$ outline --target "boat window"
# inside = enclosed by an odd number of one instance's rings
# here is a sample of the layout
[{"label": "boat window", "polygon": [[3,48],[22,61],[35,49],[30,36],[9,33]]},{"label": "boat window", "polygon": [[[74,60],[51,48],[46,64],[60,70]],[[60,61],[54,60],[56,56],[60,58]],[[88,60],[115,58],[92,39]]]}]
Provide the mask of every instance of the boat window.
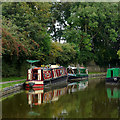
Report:
[{"label": "boat window", "polygon": [[111,77],[113,77],[113,70],[111,70]]},{"label": "boat window", "polygon": [[74,74],[77,74],[77,69],[74,69]]},{"label": "boat window", "polygon": [[69,69],[68,67],[67,71],[68,73],[73,74],[74,74],[74,72],[71,68]]},{"label": "boat window", "polygon": [[59,77],[59,70],[57,70],[57,73]]},{"label": "boat window", "polygon": [[38,80],[38,71],[37,70],[33,70],[33,80]]},{"label": "boat window", "polygon": [[86,70],[84,69],[80,69],[80,73],[86,73]]},{"label": "boat window", "polygon": [[69,68],[67,68],[67,72],[69,72]]},{"label": "boat window", "polygon": [[47,75],[48,74],[44,73],[45,77],[47,77]]},{"label": "boat window", "polygon": [[60,72],[61,75],[63,73],[61,69]]},{"label": "boat window", "polygon": [[63,68],[63,74],[65,74],[65,70]]}]

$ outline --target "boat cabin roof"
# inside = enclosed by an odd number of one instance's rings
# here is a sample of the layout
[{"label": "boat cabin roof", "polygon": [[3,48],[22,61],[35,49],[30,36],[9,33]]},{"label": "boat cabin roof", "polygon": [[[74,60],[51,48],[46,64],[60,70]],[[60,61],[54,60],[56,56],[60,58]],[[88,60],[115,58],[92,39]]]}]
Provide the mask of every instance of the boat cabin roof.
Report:
[{"label": "boat cabin roof", "polygon": [[106,70],[120,70],[120,68],[109,68]]},{"label": "boat cabin roof", "polygon": [[61,66],[55,65],[51,65],[50,68],[59,68]]},{"label": "boat cabin roof", "polygon": [[41,69],[40,67],[35,67],[37,68],[33,68],[36,70]]},{"label": "boat cabin roof", "polygon": [[[36,70],[45,69],[51,69],[58,68],[62,68],[64,66],[52,65],[49,67],[39,67],[33,66],[32,69]],[[30,68],[30,69],[31,69],[32,68]]]},{"label": "boat cabin roof", "polygon": [[77,68],[82,69],[87,69],[83,67],[66,67],[68,68],[75,69],[79,69]]},{"label": "boat cabin roof", "polygon": [[77,67],[67,67],[73,69],[77,69]]}]

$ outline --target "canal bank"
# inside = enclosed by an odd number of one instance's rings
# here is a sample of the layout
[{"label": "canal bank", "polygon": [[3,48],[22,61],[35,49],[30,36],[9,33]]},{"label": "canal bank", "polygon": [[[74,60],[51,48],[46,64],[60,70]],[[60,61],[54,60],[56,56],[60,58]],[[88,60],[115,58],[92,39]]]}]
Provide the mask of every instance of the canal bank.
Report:
[{"label": "canal bank", "polygon": [[[23,89],[23,84],[25,83],[18,83],[20,84],[16,84],[13,86],[7,87],[2,89],[0,92],[1,94],[0,93],[0,98],[5,97],[8,95],[14,94],[16,92],[22,89]],[[105,76],[107,75],[104,73],[101,73],[97,74],[90,74],[89,73],[88,78],[100,77]],[[7,83],[6,82],[6,84],[7,84]],[[60,84],[60,83],[59,82],[59,84]],[[46,85],[46,87],[47,87],[47,86]]]},{"label": "canal bank", "polygon": [[23,83],[18,83],[20,84],[16,84],[13,86],[7,87],[2,89],[0,92],[0,98],[6,97],[17,92],[18,91],[22,90],[23,88]]},{"label": "canal bank", "polygon": [[88,76],[89,78],[94,77],[106,76],[106,73],[99,73],[97,74],[88,74]]}]

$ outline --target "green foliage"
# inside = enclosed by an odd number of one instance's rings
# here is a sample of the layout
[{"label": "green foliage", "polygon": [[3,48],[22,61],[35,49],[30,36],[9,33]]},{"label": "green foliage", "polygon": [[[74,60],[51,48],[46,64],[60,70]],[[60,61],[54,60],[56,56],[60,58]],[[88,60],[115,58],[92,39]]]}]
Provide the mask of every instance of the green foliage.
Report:
[{"label": "green foliage", "polygon": [[[50,11],[49,13],[50,7],[51,5],[48,3],[42,4],[44,3],[30,3],[21,2],[17,3],[3,3],[3,16],[7,17],[8,20],[9,18],[12,22],[12,29],[14,29],[13,23],[14,24],[15,24],[16,29],[14,30],[18,33],[21,34],[19,37],[17,33],[16,35],[20,42],[21,41],[23,45],[27,47],[28,51],[30,49],[30,45],[32,45],[32,51],[35,50],[33,51],[37,52],[41,51],[41,53],[44,52],[44,54],[49,53],[50,40],[50,36],[47,32],[47,22],[50,20],[48,19],[50,16]],[[32,52],[30,53],[33,53],[34,56],[34,53]],[[8,27],[10,28],[9,25]],[[16,45],[15,46],[16,48]]]},{"label": "green foliage", "polygon": [[[2,31],[2,37],[3,61],[3,75],[4,77],[13,76],[18,76],[22,75],[26,73],[27,65],[25,64],[25,60],[28,59],[39,59],[41,62],[41,64],[46,61],[48,55],[50,50],[51,38],[49,34],[47,32],[47,23],[48,25],[50,14],[51,16],[50,10],[51,4],[47,3],[35,3],[21,2],[15,3],[17,2],[13,2],[11,3],[2,3],[2,11],[3,19],[2,26],[3,24]],[[21,66],[18,68],[16,67]],[[24,66],[23,64],[24,62]]]},{"label": "green foliage", "polygon": [[120,60],[120,51],[119,49],[117,53],[119,57]]},{"label": "green foliage", "polygon": [[65,44],[61,44],[62,50],[61,55],[62,56],[58,57],[58,62],[61,63],[61,64],[66,66],[66,68],[69,64],[76,63],[76,54],[75,45],[74,44],[64,43]]},{"label": "green foliage", "polygon": [[72,63],[77,61],[75,59],[76,55],[75,45],[73,44],[66,43],[62,44],[57,42],[53,42],[51,45],[51,50],[49,56],[49,63],[56,64],[56,63],[67,66]]},{"label": "green foliage", "polygon": [[[62,2],[64,3],[58,2],[54,2],[56,3],[52,3],[51,11],[52,15],[50,24],[49,25],[50,29],[49,32],[53,34],[50,35],[52,36],[52,40],[56,42],[58,41],[61,42],[59,41],[64,40],[64,38],[62,37],[64,29],[63,29],[67,24],[67,19],[70,15],[70,11],[69,11],[72,4],[73,3],[67,2]],[[57,26],[56,24],[57,22]]]},{"label": "green foliage", "polygon": [[[82,64],[87,65],[88,61],[94,60],[98,65],[103,66],[108,66],[108,64],[115,66],[119,64],[118,56],[120,56],[119,47],[119,38],[118,33],[119,29],[118,25],[119,21],[118,16],[119,15],[118,8],[118,3],[94,3],[96,2],[90,3],[86,2],[86,3],[77,2],[73,3],[53,3],[31,2],[6,2],[2,4],[2,16],[3,14],[2,21],[2,41],[3,65],[4,63],[3,70],[3,76],[8,76],[19,75],[19,76],[25,73],[26,64],[25,61],[27,59],[36,59],[40,60],[39,65],[44,64],[54,64],[58,63],[58,64],[66,66],[70,64]],[[59,41],[63,40],[67,42],[63,44],[55,42],[53,44],[52,40],[55,41]],[[23,66],[19,69],[15,69],[19,66]],[[22,72],[21,69],[25,69]],[[58,26],[55,24],[58,23]]]},{"label": "green foliage", "polygon": [[4,16],[2,20],[3,21],[2,30],[2,44],[3,50],[2,48],[3,55],[12,55],[10,56],[16,55],[18,56],[22,54],[26,55],[26,56],[31,54],[31,50],[34,48],[32,47],[37,45],[37,43],[35,43],[30,39],[31,40],[26,40],[23,35],[24,33],[23,34],[19,32],[19,30],[17,26],[10,21],[12,20],[7,20]]},{"label": "green foliage", "polygon": [[[71,43],[72,42],[73,42],[77,45],[78,45],[80,53],[80,57],[79,61],[80,63],[84,63],[87,59],[88,62],[90,59],[95,59],[96,63],[102,66],[108,65],[110,63],[115,65],[118,60],[117,60],[118,58],[116,52],[119,46],[118,31],[118,4],[116,3],[74,3],[71,8],[70,11],[71,12],[70,16],[67,21],[69,23],[68,24],[64,32],[65,33],[64,36],[67,41]],[[117,61],[116,62],[113,63],[113,61]],[[94,52],[94,57],[92,57],[93,55]]]},{"label": "green foliage", "polygon": [[21,58],[17,59],[16,56],[12,57],[12,60],[11,58],[10,60],[11,56],[6,55],[6,57],[5,55],[2,59],[2,75],[3,77],[7,77],[16,76],[16,77],[25,76],[27,75],[27,69],[30,68],[29,64],[26,62],[27,61],[23,59],[25,58]]}]

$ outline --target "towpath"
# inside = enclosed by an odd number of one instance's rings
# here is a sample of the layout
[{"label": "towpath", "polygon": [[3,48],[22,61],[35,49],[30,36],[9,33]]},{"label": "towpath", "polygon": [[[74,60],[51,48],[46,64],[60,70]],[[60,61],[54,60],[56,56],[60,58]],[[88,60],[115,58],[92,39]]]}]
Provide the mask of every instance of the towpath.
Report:
[{"label": "towpath", "polygon": [[9,81],[4,82],[0,82],[0,84],[5,84],[15,82],[21,81],[25,81],[27,79],[23,79],[19,80]]}]

